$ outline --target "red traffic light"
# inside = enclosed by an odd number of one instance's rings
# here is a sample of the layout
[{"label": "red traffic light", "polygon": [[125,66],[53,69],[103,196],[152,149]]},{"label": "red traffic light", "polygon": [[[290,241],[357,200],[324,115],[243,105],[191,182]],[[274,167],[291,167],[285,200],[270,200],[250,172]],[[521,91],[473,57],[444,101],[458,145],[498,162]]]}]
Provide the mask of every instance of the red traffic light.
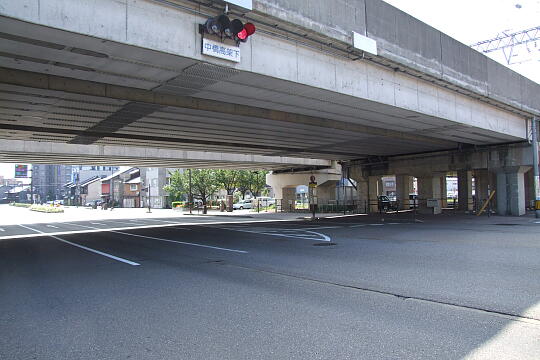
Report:
[{"label": "red traffic light", "polygon": [[207,19],[204,25],[200,25],[201,31],[210,34],[218,35],[222,37],[225,36],[234,40],[238,41],[246,42],[249,36],[256,32],[255,24],[249,23],[243,24],[241,20],[237,19],[230,20],[225,14],[221,14],[221,15]]},{"label": "red traffic light", "polygon": [[248,37],[255,33],[256,29],[254,24],[250,23],[246,23],[243,28],[242,31],[238,32],[237,37],[242,41],[246,41]]}]

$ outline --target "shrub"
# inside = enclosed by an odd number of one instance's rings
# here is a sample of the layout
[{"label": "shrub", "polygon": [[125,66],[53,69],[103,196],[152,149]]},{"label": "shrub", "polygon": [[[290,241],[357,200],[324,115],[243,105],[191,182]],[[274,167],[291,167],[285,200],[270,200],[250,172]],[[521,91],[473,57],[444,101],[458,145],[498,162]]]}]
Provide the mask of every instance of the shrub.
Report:
[{"label": "shrub", "polygon": [[185,202],[181,201],[175,201],[171,203],[171,205],[173,209],[179,207],[177,208],[183,207],[185,206]]},{"label": "shrub", "polygon": [[64,211],[65,210],[61,207],[55,207],[43,205],[32,205],[30,208],[31,211],[43,212],[44,213],[63,213]]},{"label": "shrub", "polygon": [[31,204],[23,203],[17,203],[13,202],[9,204],[12,206],[19,207],[24,207],[28,208],[32,206]]}]

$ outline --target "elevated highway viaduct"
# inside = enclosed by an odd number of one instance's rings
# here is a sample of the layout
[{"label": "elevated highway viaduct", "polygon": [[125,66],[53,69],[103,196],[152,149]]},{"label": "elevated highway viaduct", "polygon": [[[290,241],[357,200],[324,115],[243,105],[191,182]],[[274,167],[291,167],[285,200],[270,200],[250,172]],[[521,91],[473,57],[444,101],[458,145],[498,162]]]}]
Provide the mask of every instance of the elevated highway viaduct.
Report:
[{"label": "elevated highway viaduct", "polygon": [[[339,171],[338,161],[359,184],[360,199],[368,199],[370,178],[394,173],[403,184],[410,175],[418,178],[421,203],[442,197],[441,173],[458,171],[463,196],[470,196],[473,175],[480,190],[498,188],[497,203],[500,214],[523,214],[526,200],[525,183],[533,161],[529,144],[531,119],[540,114],[540,86],[500,65],[433,28],[379,0],[253,0],[251,11],[230,4],[228,17],[254,23],[258,31],[239,46],[238,58],[233,61],[203,54],[202,40],[222,41],[214,35],[201,34],[199,26],[225,10],[224,1],[138,0],[30,0],[0,2],[0,161],[21,161],[65,163],[111,163],[149,166],[262,168],[281,170],[268,180],[287,189],[316,171],[324,174],[330,181]],[[367,49],[354,40],[355,35],[376,47]]]}]

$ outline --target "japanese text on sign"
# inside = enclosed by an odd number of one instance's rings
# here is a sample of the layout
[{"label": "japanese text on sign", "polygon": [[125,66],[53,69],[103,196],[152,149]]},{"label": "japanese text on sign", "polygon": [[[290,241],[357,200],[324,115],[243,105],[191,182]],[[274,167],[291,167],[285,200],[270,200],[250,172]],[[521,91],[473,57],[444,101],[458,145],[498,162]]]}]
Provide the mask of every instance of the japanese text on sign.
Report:
[{"label": "japanese text on sign", "polygon": [[216,57],[227,60],[236,62],[240,62],[240,48],[235,46],[228,45],[205,38],[203,38],[202,47],[202,54]]}]

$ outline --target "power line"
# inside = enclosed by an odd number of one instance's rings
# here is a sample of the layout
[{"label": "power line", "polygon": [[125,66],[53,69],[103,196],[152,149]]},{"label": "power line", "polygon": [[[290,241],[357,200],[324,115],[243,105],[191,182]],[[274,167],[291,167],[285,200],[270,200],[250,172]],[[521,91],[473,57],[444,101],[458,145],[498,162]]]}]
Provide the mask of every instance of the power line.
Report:
[{"label": "power line", "polygon": [[511,33],[503,32],[496,37],[491,39],[481,41],[471,45],[472,48],[484,53],[490,53],[496,51],[502,51],[505,57],[507,64],[510,65],[513,57],[517,56],[516,49],[524,44],[529,52],[532,52],[528,44],[535,42],[534,43],[534,48],[540,51],[540,47],[535,43],[540,40],[540,26],[531,28]]}]

